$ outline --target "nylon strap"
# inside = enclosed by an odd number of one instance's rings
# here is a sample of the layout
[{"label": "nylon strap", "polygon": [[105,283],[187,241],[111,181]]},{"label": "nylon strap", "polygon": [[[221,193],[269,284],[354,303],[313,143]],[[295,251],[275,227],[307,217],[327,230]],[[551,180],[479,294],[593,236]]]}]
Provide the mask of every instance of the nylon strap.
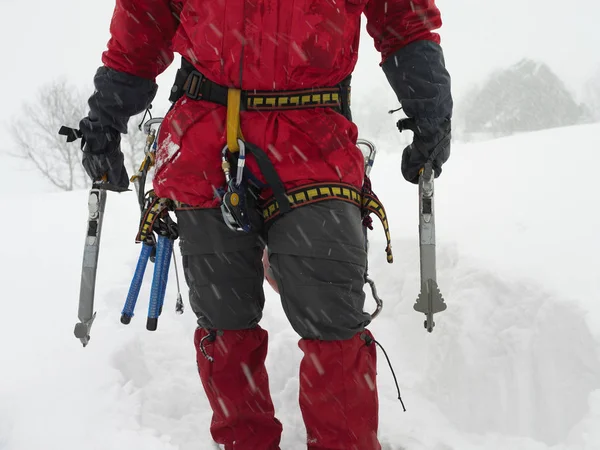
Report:
[{"label": "nylon strap", "polygon": [[[340,87],[337,86],[332,88],[324,88],[303,90],[274,92],[246,91],[246,110],[266,111],[324,107],[338,108],[341,110],[342,106],[342,102],[340,94]],[[349,102],[349,94],[346,101]]]},{"label": "nylon strap", "polygon": [[140,178],[140,174],[143,174],[148,172],[155,164],[155,156],[153,152],[146,155],[141,163],[137,173],[133,175],[130,179],[130,182],[134,182],[136,180]]},{"label": "nylon strap", "polygon": [[[340,183],[320,183],[304,186],[290,190],[287,194],[287,198],[290,209],[294,209],[306,205],[322,201],[331,200],[339,200],[354,204],[361,209],[363,220],[371,213],[375,214],[380,220],[386,236],[387,245],[385,249],[388,263],[392,263],[393,259],[390,230],[384,206],[379,200],[376,195],[371,192],[362,191],[351,185]],[[262,214],[265,224],[281,215],[282,211],[276,198],[274,196],[261,206]]]},{"label": "nylon strap", "polygon": [[259,147],[249,142],[245,142],[246,148],[254,157],[265,180],[272,191],[274,198],[278,205],[279,211],[282,214],[286,214],[292,209],[288,201],[284,185],[276,171],[266,152]]},{"label": "nylon strap", "polygon": [[226,126],[227,132],[227,142],[228,148],[231,153],[237,153],[240,149],[237,139],[239,138],[243,140],[243,136],[241,132],[240,119],[241,89],[229,88],[227,97],[227,122]]},{"label": "nylon strap", "polygon": [[288,213],[291,209],[288,205],[284,186],[267,154],[257,146],[245,141],[241,132],[240,119],[241,90],[232,88],[228,88],[227,118],[227,146],[230,153],[239,153],[239,147],[238,138],[243,140],[247,149],[255,158],[260,170],[269,186],[272,190],[276,200],[282,205],[280,209],[282,214]]},{"label": "nylon strap", "polygon": [[135,240],[137,244],[141,242],[147,243],[153,240],[152,234],[155,222],[165,214],[168,210],[173,209],[172,200],[165,198],[156,197],[153,191],[149,191],[149,195],[152,200],[144,212],[140,225],[138,233]]}]

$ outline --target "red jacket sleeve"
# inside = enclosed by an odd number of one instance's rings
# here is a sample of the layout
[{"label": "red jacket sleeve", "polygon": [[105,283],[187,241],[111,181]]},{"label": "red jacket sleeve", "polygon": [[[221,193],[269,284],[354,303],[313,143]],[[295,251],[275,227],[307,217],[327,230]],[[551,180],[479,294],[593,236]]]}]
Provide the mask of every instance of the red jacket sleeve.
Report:
[{"label": "red jacket sleeve", "polygon": [[376,48],[382,55],[382,61],[397,50],[417,40],[429,40],[439,44],[441,39],[438,34],[431,31],[440,28],[442,24],[440,12],[435,4],[435,0],[370,0],[365,9],[365,14],[367,18],[367,30],[374,39]]},{"label": "red jacket sleeve", "polygon": [[117,0],[110,28],[111,38],[108,44],[108,48],[103,54],[102,60],[105,66],[115,70],[148,79],[153,80],[169,66],[173,60],[172,41],[179,23],[176,7],[173,0]]}]

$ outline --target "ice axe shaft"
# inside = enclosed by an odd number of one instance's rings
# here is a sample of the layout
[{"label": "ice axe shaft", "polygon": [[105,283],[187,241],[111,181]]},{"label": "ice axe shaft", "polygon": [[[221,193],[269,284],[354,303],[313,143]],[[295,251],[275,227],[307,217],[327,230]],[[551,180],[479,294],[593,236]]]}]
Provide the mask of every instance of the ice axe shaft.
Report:
[{"label": "ice axe shaft", "polygon": [[75,325],[74,334],[80,340],[85,348],[90,339],[90,330],[95,317],[94,304],[95,289],[102,225],[106,203],[107,191],[95,185],[89,192],[88,201],[88,216],[82,268],[78,313],[78,317],[80,322]]},{"label": "ice axe shaft", "polygon": [[437,284],[436,265],[436,253],[434,201],[434,172],[431,163],[427,163],[421,173],[419,179],[419,224],[420,258],[421,289],[414,306],[415,310],[426,314],[425,327],[428,332],[432,332],[434,327],[433,314],[443,311],[447,308]]}]

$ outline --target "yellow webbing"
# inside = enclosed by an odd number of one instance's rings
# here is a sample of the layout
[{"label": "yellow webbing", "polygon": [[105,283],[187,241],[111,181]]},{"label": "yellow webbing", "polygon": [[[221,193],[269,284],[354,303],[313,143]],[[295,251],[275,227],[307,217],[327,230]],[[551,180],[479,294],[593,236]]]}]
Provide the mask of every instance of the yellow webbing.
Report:
[{"label": "yellow webbing", "polygon": [[154,153],[148,153],[144,158],[139,168],[137,173],[135,174],[130,178],[130,182],[135,182],[139,177],[140,179],[140,174],[147,172],[154,166],[155,162],[155,157]]},{"label": "yellow webbing", "polygon": [[154,223],[169,210],[173,210],[174,205],[172,200],[165,198],[160,198],[155,195],[153,190],[148,192],[148,199],[150,203],[144,212],[135,241],[136,243],[147,242],[151,239]]},{"label": "yellow webbing", "polygon": [[226,125],[227,135],[227,145],[230,152],[235,153],[239,151],[238,137],[243,140],[243,136],[241,131],[240,120],[241,90],[240,89],[228,88],[227,113],[227,121]]},{"label": "yellow webbing", "polygon": [[[367,211],[376,215],[381,222],[387,242],[386,250],[387,262],[393,263],[393,256],[391,242],[391,238],[387,216],[384,206],[376,196],[371,193],[363,192],[351,185],[340,183],[318,183],[316,184],[308,185],[295,188],[287,192],[289,202],[292,209],[317,202],[328,200],[339,200],[354,204],[363,211]],[[280,215],[279,203],[272,197],[261,205],[263,219],[266,223]]]}]

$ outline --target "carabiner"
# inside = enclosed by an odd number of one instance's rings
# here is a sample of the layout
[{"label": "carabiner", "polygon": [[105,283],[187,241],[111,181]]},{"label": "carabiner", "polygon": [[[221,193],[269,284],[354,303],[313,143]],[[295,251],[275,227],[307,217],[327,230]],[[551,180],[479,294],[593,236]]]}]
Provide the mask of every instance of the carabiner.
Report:
[{"label": "carabiner", "polygon": [[[246,150],[244,141],[238,137],[237,141],[240,148],[237,163],[237,167],[235,181],[236,186],[240,186],[243,178],[243,174],[245,163]],[[229,149],[226,143],[222,150],[222,162],[223,170],[225,173],[227,183],[231,179],[230,168],[230,164],[227,155]]]}]

